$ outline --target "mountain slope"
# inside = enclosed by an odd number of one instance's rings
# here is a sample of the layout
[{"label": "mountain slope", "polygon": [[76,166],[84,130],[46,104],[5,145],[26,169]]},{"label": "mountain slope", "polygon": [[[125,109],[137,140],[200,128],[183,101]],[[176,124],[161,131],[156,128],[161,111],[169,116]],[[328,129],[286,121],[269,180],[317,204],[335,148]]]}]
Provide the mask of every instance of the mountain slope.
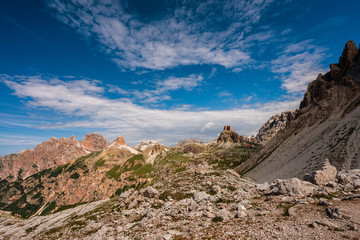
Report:
[{"label": "mountain slope", "polygon": [[250,177],[260,182],[271,181],[276,178],[302,177],[320,168],[325,158],[329,158],[330,162],[339,169],[343,167],[350,169],[360,167],[360,147],[359,143],[360,135],[360,54],[354,42],[349,40],[346,45],[338,64],[331,64],[329,72],[324,75],[319,75],[316,80],[310,83],[299,110],[297,110],[295,120],[291,121],[288,125],[266,144],[264,148],[255,156],[237,168],[237,171]]},{"label": "mountain slope", "polygon": [[124,138],[120,137],[105,149],[79,158],[72,162],[36,173],[23,180],[12,182],[6,180],[0,181],[0,209],[11,212],[24,218],[36,215],[44,215],[86,203],[107,198],[118,194],[130,188],[142,188],[164,179],[170,179],[174,174],[182,172],[192,166],[204,161],[217,169],[223,169],[234,168],[246,160],[251,153],[258,150],[259,145],[248,147],[248,143],[235,143],[219,144],[215,143],[207,144],[188,143],[183,146],[168,148],[156,143],[138,151],[125,144]]},{"label": "mountain slope", "polygon": [[96,151],[102,150],[109,144],[108,140],[103,138],[100,134],[91,133],[86,135],[85,139],[81,141],[76,140],[75,136],[68,138],[62,137],[59,139],[53,138],[38,145],[32,150],[26,150],[16,154],[10,154],[0,158],[0,180],[5,179],[8,181],[15,181],[18,179],[24,179],[33,174],[52,167],[71,162],[80,157]]}]

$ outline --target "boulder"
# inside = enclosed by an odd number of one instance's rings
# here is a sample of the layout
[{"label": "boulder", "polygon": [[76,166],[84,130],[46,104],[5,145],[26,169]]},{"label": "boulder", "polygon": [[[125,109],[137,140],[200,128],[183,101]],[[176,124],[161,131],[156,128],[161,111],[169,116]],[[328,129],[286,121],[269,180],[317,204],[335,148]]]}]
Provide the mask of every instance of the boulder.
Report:
[{"label": "boulder", "polygon": [[199,202],[208,201],[210,199],[210,195],[205,192],[197,192],[195,193],[193,198],[195,202]]},{"label": "boulder", "polygon": [[299,180],[301,179],[296,178],[292,178],[290,179],[277,179],[270,185],[271,193],[275,195],[282,195],[298,197],[302,197],[307,196],[313,193],[316,188],[317,187],[309,182]]},{"label": "boulder", "polygon": [[326,185],[326,184],[335,180],[337,173],[337,169],[333,166],[330,163],[328,159],[325,159],[324,165],[321,170],[319,170],[313,173],[313,174],[310,178],[311,182],[318,185]]},{"label": "boulder", "polygon": [[146,188],[141,190],[140,192],[144,197],[151,198],[155,198],[159,196],[159,192],[154,188],[150,186],[149,186]]}]

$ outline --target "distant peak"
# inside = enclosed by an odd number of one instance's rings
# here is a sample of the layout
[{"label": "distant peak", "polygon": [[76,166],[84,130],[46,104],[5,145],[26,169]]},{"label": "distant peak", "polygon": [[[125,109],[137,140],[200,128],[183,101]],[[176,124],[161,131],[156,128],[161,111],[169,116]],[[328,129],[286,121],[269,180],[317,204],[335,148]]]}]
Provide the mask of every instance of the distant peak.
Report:
[{"label": "distant peak", "polygon": [[239,134],[233,131],[232,127],[230,125],[226,125],[225,124],[224,129],[220,134],[217,140],[217,143],[233,142],[237,142],[241,141]]},{"label": "distant peak", "polygon": [[120,145],[126,145],[126,143],[123,136],[121,136],[117,137],[117,139],[113,142],[115,142]]},{"label": "distant peak", "polygon": [[225,125],[224,128],[223,132],[224,131],[233,131],[233,130],[231,126],[232,125]]}]

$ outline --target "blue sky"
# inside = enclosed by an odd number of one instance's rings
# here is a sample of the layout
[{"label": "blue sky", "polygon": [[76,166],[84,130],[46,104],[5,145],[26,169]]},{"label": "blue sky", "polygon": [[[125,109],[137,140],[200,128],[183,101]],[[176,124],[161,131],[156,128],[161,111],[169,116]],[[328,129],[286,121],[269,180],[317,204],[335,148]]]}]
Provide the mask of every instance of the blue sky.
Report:
[{"label": "blue sky", "polygon": [[337,62],[346,41],[353,40],[358,44],[360,40],[360,32],[355,28],[360,19],[358,12],[360,1],[328,1],[272,0],[184,1],[108,0],[99,1],[71,0],[36,1],[15,0],[0,2],[0,156],[29,148],[49,138],[74,135],[80,140],[89,132],[99,132],[111,141],[121,134],[132,146],[142,140],[154,139],[166,145],[176,144],[181,139],[192,137],[209,141],[215,138],[225,124],[231,124],[236,131],[243,135],[254,135],[260,126],[272,115],[297,108],[309,82],[315,79],[318,74],[326,72],[330,63]]}]

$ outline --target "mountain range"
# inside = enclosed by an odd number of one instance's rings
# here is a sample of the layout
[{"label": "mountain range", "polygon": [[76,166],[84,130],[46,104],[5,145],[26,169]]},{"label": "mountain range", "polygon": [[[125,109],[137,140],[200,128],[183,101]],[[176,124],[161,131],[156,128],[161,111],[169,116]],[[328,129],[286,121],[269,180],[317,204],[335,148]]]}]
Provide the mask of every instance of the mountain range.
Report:
[{"label": "mountain range", "polygon": [[360,176],[360,107],[360,53],[354,41],[348,41],[338,62],[330,65],[330,71],[310,83],[298,109],[273,116],[261,127],[258,134],[252,137],[241,136],[226,124],[223,130],[212,142],[204,143],[198,139],[181,140],[177,146],[167,147],[153,140],[143,142],[133,147],[126,144],[124,137],[120,136],[111,143],[96,133],[87,134],[84,140],[79,141],[74,137],[57,139],[53,138],[40,144],[33,149],[0,157],[0,237],[4,239],[63,239],[70,238],[93,239],[236,239],[240,236],[253,239],[277,238],[284,239],[305,238],[326,239],[355,238],[359,236]]}]

